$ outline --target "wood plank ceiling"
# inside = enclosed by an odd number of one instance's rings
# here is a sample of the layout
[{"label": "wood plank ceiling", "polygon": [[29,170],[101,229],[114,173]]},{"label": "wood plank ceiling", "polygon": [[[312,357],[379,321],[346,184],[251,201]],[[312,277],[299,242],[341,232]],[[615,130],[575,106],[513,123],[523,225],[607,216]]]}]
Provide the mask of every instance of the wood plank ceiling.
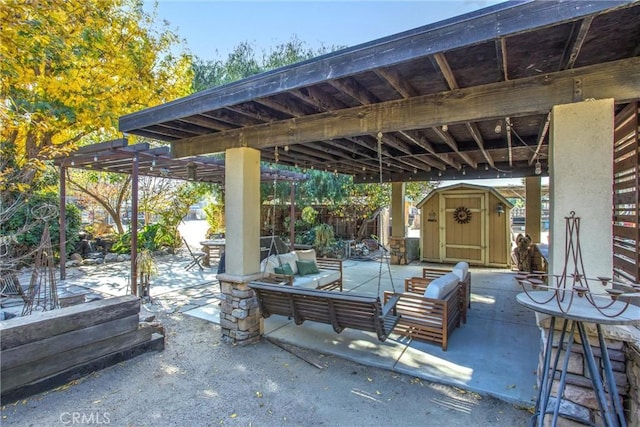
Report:
[{"label": "wood plank ceiling", "polygon": [[356,182],[378,182],[380,170],[384,181],[435,180],[534,176],[547,174],[549,121],[551,106],[594,98],[614,97],[618,110],[640,96],[640,1],[567,2],[509,2],[272,71],[122,117],[120,131],[172,143],[172,155],[182,158],[222,152],[228,148],[246,146],[259,149],[264,160],[281,164],[353,175]]}]

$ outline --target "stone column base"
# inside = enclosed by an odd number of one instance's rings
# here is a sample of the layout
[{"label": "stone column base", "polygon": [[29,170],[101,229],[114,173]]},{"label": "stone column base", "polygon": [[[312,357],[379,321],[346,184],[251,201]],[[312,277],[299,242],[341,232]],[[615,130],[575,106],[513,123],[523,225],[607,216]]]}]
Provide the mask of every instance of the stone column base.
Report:
[{"label": "stone column base", "polygon": [[256,297],[254,291],[248,285],[250,281],[263,277],[261,273],[248,276],[238,276],[226,274],[220,274],[217,276],[220,283],[222,294],[222,299],[220,317],[220,323],[223,341],[232,344],[244,345],[253,343],[259,341],[260,337],[264,331],[264,326]]},{"label": "stone column base", "polygon": [[395,265],[405,265],[408,263],[407,260],[406,252],[405,237],[390,237],[390,264]]}]

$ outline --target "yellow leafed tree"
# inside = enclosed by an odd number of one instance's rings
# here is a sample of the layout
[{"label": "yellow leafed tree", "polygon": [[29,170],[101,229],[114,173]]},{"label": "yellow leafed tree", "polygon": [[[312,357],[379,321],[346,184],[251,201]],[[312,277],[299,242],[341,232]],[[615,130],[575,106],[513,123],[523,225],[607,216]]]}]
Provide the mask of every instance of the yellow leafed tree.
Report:
[{"label": "yellow leafed tree", "polygon": [[77,146],[118,137],[117,122],[119,116],[187,95],[192,80],[190,56],[182,49],[181,42],[165,23],[160,25],[154,16],[143,12],[141,0],[4,0],[0,5],[0,21],[2,25],[0,48],[1,101],[0,106],[0,190],[5,198],[7,194],[27,191],[42,171],[46,160]]}]

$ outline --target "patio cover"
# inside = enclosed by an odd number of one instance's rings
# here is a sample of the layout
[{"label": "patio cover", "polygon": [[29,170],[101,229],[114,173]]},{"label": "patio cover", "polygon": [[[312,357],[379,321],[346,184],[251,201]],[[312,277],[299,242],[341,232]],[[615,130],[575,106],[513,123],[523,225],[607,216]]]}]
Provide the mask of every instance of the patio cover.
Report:
[{"label": "patio cover", "polygon": [[382,132],[383,181],[396,181],[523,177],[547,174],[549,117],[552,106],[591,99],[614,98],[618,112],[630,101],[640,98],[640,2],[610,0],[606,1],[540,1],[508,2],[291,65],[121,117],[119,124],[121,132],[171,142],[173,157],[185,158],[224,151],[234,147],[252,147],[261,150],[261,159],[273,161],[276,147],[280,147],[279,163],[352,175],[356,182],[378,182],[378,133]]}]

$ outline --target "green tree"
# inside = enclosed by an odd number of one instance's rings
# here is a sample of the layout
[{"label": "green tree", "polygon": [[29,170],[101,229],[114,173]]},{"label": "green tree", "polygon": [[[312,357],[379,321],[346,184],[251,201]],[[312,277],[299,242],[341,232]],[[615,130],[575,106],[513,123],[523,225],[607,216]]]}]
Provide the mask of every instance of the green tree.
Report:
[{"label": "green tree", "polygon": [[126,203],[129,199],[131,194],[131,177],[128,175],[91,171],[70,170],[68,174],[67,180],[70,185],[70,189],[79,199],[83,201],[85,206],[89,206],[96,205],[105,210],[113,220],[118,234],[124,233],[124,229],[122,216]]},{"label": "green tree", "polygon": [[190,87],[191,77],[190,58],[184,54],[172,54],[179,43],[177,36],[165,28],[155,29],[153,16],[143,12],[141,0],[42,0],[36,1],[6,0],[0,8],[2,27],[0,42],[0,94],[0,157],[14,157],[11,166],[0,169],[0,187],[4,203],[8,203],[20,193],[25,193],[43,173],[47,160],[98,138],[114,138],[117,134],[117,120],[119,116],[186,95]]},{"label": "green tree", "polygon": [[275,46],[268,51],[259,52],[248,42],[243,42],[236,46],[226,59],[206,60],[195,58],[192,65],[193,79],[192,90],[196,92],[230,83],[267,71],[315,57],[338,48],[334,47],[328,48],[323,46],[315,50],[311,48],[294,36],[290,41]]}]

